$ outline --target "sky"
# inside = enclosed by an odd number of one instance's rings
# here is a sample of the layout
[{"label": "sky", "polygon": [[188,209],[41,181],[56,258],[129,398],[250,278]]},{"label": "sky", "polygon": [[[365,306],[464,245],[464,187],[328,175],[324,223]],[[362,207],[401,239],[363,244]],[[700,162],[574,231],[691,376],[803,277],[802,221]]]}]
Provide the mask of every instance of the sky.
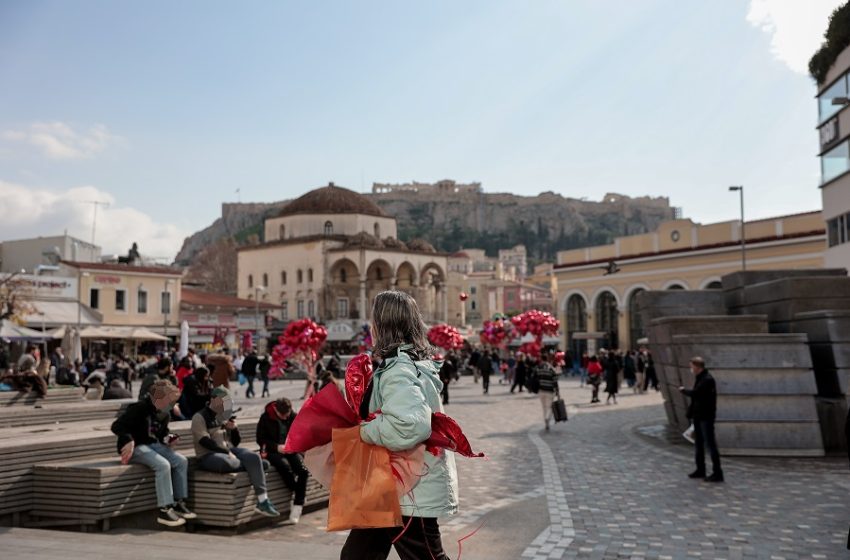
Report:
[{"label": "sky", "polygon": [[330,182],[365,193],[374,182],[438,181],[481,182],[485,191],[534,195],[546,191],[598,201],[608,192],[666,197],[689,218],[704,223],[738,218],[738,200],[728,185],[745,185],[747,220],[820,209],[816,88],[805,67],[820,44],[836,0],[721,0],[717,1],[633,0],[610,3],[592,0],[350,1],[297,2],[149,1],[145,2],[0,0],[0,240],[69,233],[90,241],[96,209],[95,241],[108,253],[125,253],[134,240],[148,257],[173,259],[184,237],[216,220],[223,202],[274,201],[295,197]]}]

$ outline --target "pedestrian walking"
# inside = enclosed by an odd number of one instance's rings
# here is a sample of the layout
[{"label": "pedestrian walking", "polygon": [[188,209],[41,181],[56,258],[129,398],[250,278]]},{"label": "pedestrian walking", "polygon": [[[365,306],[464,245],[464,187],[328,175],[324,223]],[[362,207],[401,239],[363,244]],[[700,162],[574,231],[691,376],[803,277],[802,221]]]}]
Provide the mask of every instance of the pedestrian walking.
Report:
[{"label": "pedestrian walking", "polygon": [[601,365],[597,356],[594,355],[589,357],[588,362],[587,373],[588,379],[587,383],[592,387],[592,397],[591,404],[600,402],[598,397],[599,389],[602,379],[603,370]]},{"label": "pedestrian walking", "polygon": [[633,392],[637,392],[636,385],[636,371],[635,354],[634,350],[630,350],[624,355],[623,365],[624,379],[626,380],[628,387],[632,388]]},{"label": "pedestrian walking", "polygon": [[[380,410],[382,414],[360,425],[360,438],[366,443],[396,450],[412,449],[427,439],[431,432],[430,420],[433,413],[443,411],[439,394],[442,388],[437,366],[429,357],[432,353],[426,334],[427,330],[415,300],[403,291],[385,291],[376,296],[372,312],[373,322],[374,352],[382,361],[366,391],[369,396],[363,403],[367,415]],[[453,453],[440,453],[438,457],[426,452],[424,473],[411,492],[400,498],[402,521],[407,530],[400,532],[399,528],[351,529],[341,553],[340,560],[386,560],[393,545],[401,560],[448,560],[442,544],[437,518],[456,514],[458,509],[457,472]]]},{"label": "pedestrian walking", "polygon": [[481,376],[482,382],[483,394],[488,394],[489,390],[490,376],[493,371],[493,362],[490,354],[485,351],[481,353],[481,355],[477,364],[477,368]]},{"label": "pedestrian walking", "polygon": [[636,375],[635,392],[640,393],[645,392],[646,380],[646,361],[644,352],[643,350],[637,353],[635,368],[636,366]]},{"label": "pedestrian walking", "polygon": [[[678,387],[680,391],[691,400],[687,415],[692,421],[694,430],[696,470],[689,475],[690,478],[703,478],[707,482],[724,482],[719,453],[715,437],[716,401],[717,397],[715,380],[706,368],[704,360],[700,357],[693,357],[690,362],[690,368],[695,377],[693,389]],[[711,458],[713,471],[710,476],[706,476],[705,458],[705,450],[707,446]]]},{"label": "pedestrian walking", "polygon": [[266,354],[259,360],[258,367],[258,372],[263,384],[261,397],[264,398],[270,396],[270,389],[269,391],[271,361],[270,357]]},{"label": "pedestrian walking", "polygon": [[552,364],[553,356],[550,354],[545,354],[537,368],[537,374],[539,386],[538,392],[543,410],[543,414],[545,431],[550,431],[550,423],[553,414],[552,407],[555,396],[559,396],[559,388],[557,378],[557,374]]},{"label": "pedestrian walking", "polygon": [[247,381],[246,398],[252,398],[255,396],[254,383],[256,377],[259,360],[256,350],[254,348],[249,355],[245,359],[243,363],[241,372],[246,377]]},{"label": "pedestrian walking", "polygon": [[480,374],[478,366],[482,354],[477,349],[473,349],[469,360],[469,364],[472,370],[473,374],[474,383],[478,384]]},{"label": "pedestrian walking", "polygon": [[610,404],[611,399],[613,398],[614,404],[617,404],[616,394],[618,393],[619,383],[619,363],[616,356],[613,352],[609,352],[603,363],[605,372],[605,379],[606,385],[605,392],[607,393],[606,404]]},{"label": "pedestrian walking", "polygon": [[454,379],[458,377],[458,371],[457,358],[454,354],[450,352],[446,356],[439,373],[439,377],[443,384],[443,388],[441,393],[442,399],[442,404],[447,405],[449,404],[449,385]]},{"label": "pedestrian walking", "polygon": [[522,355],[518,355],[518,357],[515,368],[514,381],[510,389],[510,393],[514,393],[514,391],[518,386],[519,390],[519,394],[523,392],[523,388],[526,384],[528,364]]}]

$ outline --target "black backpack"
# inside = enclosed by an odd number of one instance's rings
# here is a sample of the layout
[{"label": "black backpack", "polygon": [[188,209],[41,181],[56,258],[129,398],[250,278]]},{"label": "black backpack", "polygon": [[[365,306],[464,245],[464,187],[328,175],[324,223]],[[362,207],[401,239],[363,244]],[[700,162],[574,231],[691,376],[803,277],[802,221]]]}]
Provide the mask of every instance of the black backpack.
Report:
[{"label": "black backpack", "polygon": [[536,394],[539,392],[540,385],[539,380],[538,371],[536,367],[529,369],[526,378],[526,387],[529,392]]}]

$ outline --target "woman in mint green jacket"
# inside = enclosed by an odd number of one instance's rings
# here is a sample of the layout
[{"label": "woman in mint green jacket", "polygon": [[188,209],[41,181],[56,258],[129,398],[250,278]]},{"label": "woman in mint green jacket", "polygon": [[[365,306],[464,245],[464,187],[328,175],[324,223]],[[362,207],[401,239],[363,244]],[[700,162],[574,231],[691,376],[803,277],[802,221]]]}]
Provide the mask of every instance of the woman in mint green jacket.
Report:
[{"label": "woman in mint green jacket", "polygon": [[[402,291],[384,291],[376,297],[373,308],[372,332],[375,357],[383,361],[376,371],[363,401],[368,404],[368,413],[381,411],[374,420],[362,424],[360,434],[364,442],[385,447],[393,451],[408,450],[425,441],[431,435],[431,414],[443,411],[440,394],[443,384],[438,377],[439,365],[430,359],[433,351],[427,340],[427,329],[415,300]],[[406,530],[401,538],[392,545],[401,528],[355,529],[351,531],[341,553],[341,560],[386,560],[393,545],[402,560],[418,560],[423,559],[448,560],[442,546],[437,517],[456,514],[458,506],[458,485],[454,453],[444,450],[438,457],[426,452],[424,474],[410,494],[401,498],[401,509]]]}]

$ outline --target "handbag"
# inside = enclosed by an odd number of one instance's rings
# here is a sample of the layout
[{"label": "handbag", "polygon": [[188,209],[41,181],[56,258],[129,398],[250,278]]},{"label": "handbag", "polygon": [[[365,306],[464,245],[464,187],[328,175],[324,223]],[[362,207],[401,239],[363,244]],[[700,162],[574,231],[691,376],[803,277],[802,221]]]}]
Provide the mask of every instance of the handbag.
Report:
[{"label": "handbag", "polygon": [[693,444],[695,443],[694,435],[695,429],[693,424],[692,422],[682,435],[688,441]]},{"label": "handbag", "polygon": [[555,422],[564,422],[568,421],[568,417],[565,402],[559,397],[552,402],[552,409],[553,415]]}]

